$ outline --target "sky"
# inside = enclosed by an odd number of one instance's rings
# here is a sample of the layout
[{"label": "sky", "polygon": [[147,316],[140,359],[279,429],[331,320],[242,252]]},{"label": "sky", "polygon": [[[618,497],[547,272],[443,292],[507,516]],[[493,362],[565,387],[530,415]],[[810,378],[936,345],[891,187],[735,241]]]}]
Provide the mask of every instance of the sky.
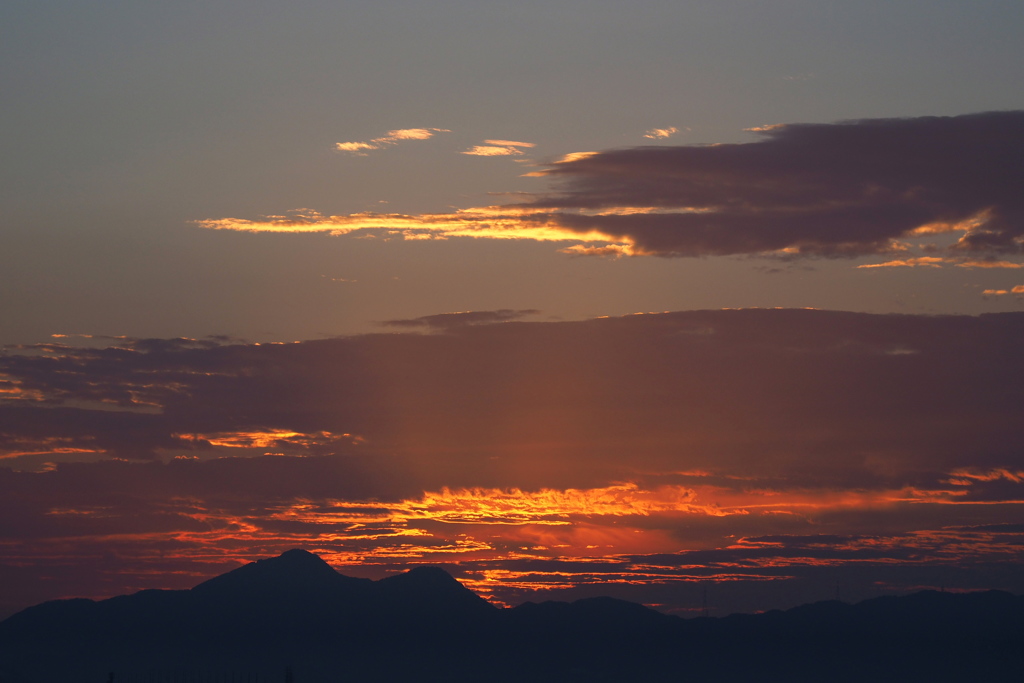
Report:
[{"label": "sky", "polygon": [[300,547],[319,553],[343,573],[378,578],[424,563],[440,565],[496,604],[613,594],[683,616],[699,614],[706,591],[713,614],[778,608],[838,596],[851,600],[928,588],[1024,590],[1024,419],[1024,83],[1023,7],[1018,1],[920,1],[516,2],[174,2],[13,0],[0,6],[0,200],[0,616],[54,597],[108,597],[145,588],[185,588],[246,562]]}]

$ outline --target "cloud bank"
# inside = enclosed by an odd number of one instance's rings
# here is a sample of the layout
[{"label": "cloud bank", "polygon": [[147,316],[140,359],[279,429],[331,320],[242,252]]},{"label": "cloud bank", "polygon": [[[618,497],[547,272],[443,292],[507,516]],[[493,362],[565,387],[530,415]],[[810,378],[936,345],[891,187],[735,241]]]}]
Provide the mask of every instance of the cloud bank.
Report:
[{"label": "cloud bank", "polygon": [[1024,231],[1024,203],[1017,189],[1024,180],[1024,169],[1012,161],[1024,155],[1024,112],[994,112],[957,117],[867,120],[835,124],[801,124],[776,126],[760,131],[761,141],[741,144],[627,149],[607,152],[549,169],[546,175],[562,181],[563,192],[532,203],[537,206],[603,211],[617,207],[654,207],[650,212],[630,215],[580,215],[572,220],[580,227],[626,238],[640,251],[662,255],[712,255],[782,251],[829,256],[885,253],[899,247],[894,242],[919,234],[964,230],[956,250],[1020,253]]},{"label": "cloud bank", "polygon": [[0,537],[5,605],[10,609],[49,597],[109,594],[174,582],[180,588],[246,560],[298,546],[318,551],[347,572],[378,576],[421,563],[443,563],[479,591],[503,601],[609,593],[683,612],[700,607],[699,584],[711,585],[716,604],[757,610],[832,596],[839,581],[851,598],[924,587],[1024,589],[1018,568],[1024,557],[1024,422],[1024,315],[919,316],[755,309],[637,315],[575,322],[524,322],[533,311],[482,311],[391,322],[414,330],[289,344],[240,344],[225,340],[114,340],[104,349],[55,344],[10,348],[0,359]]}]

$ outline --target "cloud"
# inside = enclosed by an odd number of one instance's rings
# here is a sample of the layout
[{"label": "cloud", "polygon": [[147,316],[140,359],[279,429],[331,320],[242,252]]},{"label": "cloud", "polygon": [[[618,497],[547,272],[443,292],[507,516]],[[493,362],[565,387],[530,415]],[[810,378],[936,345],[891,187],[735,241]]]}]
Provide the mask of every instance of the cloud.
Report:
[{"label": "cloud", "polygon": [[962,251],[1019,253],[1024,245],[1024,203],[1019,192],[1023,171],[1005,161],[1024,154],[1024,112],[993,112],[955,117],[865,120],[834,124],[792,124],[760,130],[761,140],[752,143],[614,150],[548,168],[547,176],[562,183],[559,192],[535,199],[530,205],[597,212],[609,207],[652,206],[659,212],[628,217],[578,214],[570,224],[628,240],[638,252],[662,255],[699,255],[770,252],[789,248],[798,254],[831,256],[862,255],[891,251],[893,242],[930,223],[963,224],[968,229],[956,248]]},{"label": "cloud", "polygon": [[856,267],[861,269],[868,268],[910,267],[924,267],[939,268],[944,263],[948,262],[948,259],[940,257],[915,257],[913,258],[901,259],[875,264],[863,264]]},{"label": "cloud", "polygon": [[1024,264],[1001,260],[976,260],[968,259],[955,264],[957,267],[970,268],[995,269],[1015,269],[1024,268]]},{"label": "cloud", "polygon": [[[729,587],[737,609],[771,608],[814,598],[816,588],[874,591],[933,585],[1019,588],[1024,538],[1011,530],[1024,522],[1023,393],[1024,314],[925,316],[752,309],[649,314],[567,322],[525,322],[532,310],[475,311],[393,321],[388,332],[283,345],[118,338],[101,348],[54,343],[6,349],[0,371],[10,387],[0,407],[0,529],[8,575],[33,598],[107,594],[150,587],[184,587],[247,560],[300,546],[317,551],[348,572],[379,576],[422,562],[444,562],[478,589],[502,601],[581,596],[593,590],[685,610],[696,582]],[[35,566],[47,580],[20,578],[14,566]],[[7,582],[0,605],[26,606]]]},{"label": "cloud", "polygon": [[[123,340],[106,349],[37,345],[0,355],[0,373],[18,389],[0,407],[0,431],[24,450],[32,439],[64,438],[63,446],[106,450],[117,457],[148,457],[158,450],[192,452],[201,444],[192,435],[254,434],[281,447],[316,441],[310,434],[357,435],[367,440],[360,448],[388,448],[393,453],[442,453],[466,467],[464,483],[433,479],[430,486],[493,486],[494,480],[469,477],[473,467],[498,467],[489,455],[531,459],[540,467],[515,486],[586,487],[606,484],[605,475],[628,479],[638,471],[705,471],[758,477],[789,462],[788,474],[807,482],[854,467],[872,452],[885,453],[888,472],[913,472],[924,463],[940,471],[985,462],[1006,467],[1024,428],[1017,420],[1020,316],[889,316],[806,310],[746,310],[651,314],[572,322],[499,324],[537,314],[533,309],[446,313],[390,322],[391,327],[443,329],[446,335],[388,333],[299,343],[194,346],[190,341]],[[889,489],[919,482],[899,479],[885,484]],[[622,448],[632,453],[633,463],[622,465]],[[343,443],[322,437],[326,447]],[[580,457],[590,465],[576,472]]]},{"label": "cloud", "polygon": [[529,148],[535,147],[535,143],[496,139],[489,139],[484,141],[485,143],[494,145],[503,146],[524,147]]},{"label": "cloud", "polygon": [[[645,147],[569,154],[526,176],[547,178],[554,185],[550,191],[529,193],[519,203],[466,209],[446,214],[399,215],[366,213],[327,217],[310,211],[264,219],[219,218],[195,221],[203,228],[255,231],[348,233],[380,229],[412,239],[424,236],[551,240],[579,243],[578,253],[604,253],[609,246],[617,254],[687,257],[746,254],[798,257],[853,257],[907,252],[905,240],[959,233],[959,239],[947,246],[926,245],[933,260],[940,249],[969,268],[985,263],[1021,264],[1008,258],[1024,253],[1024,171],[1012,161],[1024,155],[1024,111],[1003,111],[948,117],[862,120],[830,124],[789,124],[758,128],[758,141],[732,144]],[[441,129],[409,129],[364,143],[346,143],[353,153],[404,139],[422,139]],[[526,143],[494,139],[465,153],[488,155],[516,155]]]},{"label": "cloud", "polygon": [[462,152],[462,154],[476,156],[505,156],[520,155],[524,153],[521,150],[513,146],[476,145],[468,150]]},{"label": "cloud", "polygon": [[379,150],[403,141],[414,140],[426,140],[441,132],[452,132],[448,129],[432,128],[414,128],[410,129],[400,129],[388,131],[384,136],[373,139],[367,142],[340,142],[335,144],[335,150],[343,152],[347,152],[359,156],[367,156],[366,151]]},{"label": "cloud", "polygon": [[505,156],[522,155],[523,151],[519,148],[531,148],[536,145],[533,143],[512,141],[508,140],[489,139],[484,141],[485,145],[477,145],[467,150],[462,152],[462,154],[477,156]]},{"label": "cloud", "polygon": [[382,325],[396,327],[423,327],[445,329],[468,325],[483,324],[511,321],[527,316],[539,314],[539,310],[534,309],[512,310],[507,308],[493,311],[468,311],[438,314],[412,319],[405,319],[382,321]]},{"label": "cloud", "polygon": [[983,295],[988,296],[1002,296],[1010,294],[1024,294],[1024,285],[1017,285],[1008,290],[1004,289],[987,289],[983,291]]},{"label": "cloud", "polygon": [[1019,263],[1003,260],[997,260],[991,257],[983,259],[967,258],[960,256],[920,256],[893,260],[881,263],[871,264],[864,264],[855,266],[859,269],[902,267],[919,267],[940,268],[946,265],[952,265],[959,268],[978,269],[1015,269],[1024,268],[1024,263]]},{"label": "cloud", "polygon": [[605,236],[595,232],[587,234],[560,225],[558,218],[545,211],[510,205],[468,209],[450,213],[422,214],[388,214],[369,212],[336,216],[327,216],[307,210],[297,210],[287,215],[266,216],[255,220],[235,218],[211,219],[194,221],[200,228],[252,232],[302,233],[319,232],[340,235],[377,232],[406,239],[420,239],[462,237],[494,239],[522,239],[540,241],[606,240]]},{"label": "cloud", "polygon": [[672,136],[679,132],[678,127],[668,127],[666,128],[656,128],[646,131],[643,137],[650,139],[664,139]]}]

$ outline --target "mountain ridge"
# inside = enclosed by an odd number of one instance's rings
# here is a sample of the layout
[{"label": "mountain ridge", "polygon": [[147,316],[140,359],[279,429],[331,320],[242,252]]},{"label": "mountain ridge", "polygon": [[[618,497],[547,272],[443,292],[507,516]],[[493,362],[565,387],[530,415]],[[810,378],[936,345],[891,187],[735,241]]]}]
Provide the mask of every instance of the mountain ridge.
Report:
[{"label": "mountain ridge", "polygon": [[[180,667],[276,671],[289,662],[310,681],[328,681],[339,666],[368,680],[395,681],[436,669],[441,680],[468,681],[485,669],[489,680],[605,680],[675,680],[680,667],[725,681],[744,680],[755,674],[762,680],[821,680],[822,671],[830,671],[831,680],[917,680],[942,681],[979,670],[994,681],[1008,671],[1024,670],[1024,597],[998,592],[960,594],[925,591],[908,596],[876,598],[852,605],[835,601],[814,603],[787,610],[713,618],[679,618],[635,603],[604,597],[565,602],[528,602],[513,608],[498,608],[472,592],[441,568],[424,566],[376,581],[344,576],[311,552],[295,550],[254,562],[180,591],[149,590],[99,601],[80,599],[46,602],[0,621],[0,681],[54,683],[85,672],[100,683],[111,670],[125,672]],[[830,670],[833,661],[846,661],[845,673]]]}]

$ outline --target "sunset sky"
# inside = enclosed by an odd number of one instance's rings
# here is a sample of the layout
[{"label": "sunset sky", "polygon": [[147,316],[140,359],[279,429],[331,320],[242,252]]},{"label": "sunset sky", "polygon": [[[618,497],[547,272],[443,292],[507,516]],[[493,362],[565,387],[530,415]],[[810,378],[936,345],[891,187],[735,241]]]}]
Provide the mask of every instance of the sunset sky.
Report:
[{"label": "sunset sky", "polygon": [[441,565],[498,604],[610,594],[685,616],[699,614],[705,590],[715,615],[919,590],[1024,589],[1024,23],[1020,0],[708,1],[331,2],[11,0],[0,5],[0,198],[0,618],[44,599],[187,587],[246,562],[300,547],[318,553],[345,574],[378,578],[424,563]]}]

